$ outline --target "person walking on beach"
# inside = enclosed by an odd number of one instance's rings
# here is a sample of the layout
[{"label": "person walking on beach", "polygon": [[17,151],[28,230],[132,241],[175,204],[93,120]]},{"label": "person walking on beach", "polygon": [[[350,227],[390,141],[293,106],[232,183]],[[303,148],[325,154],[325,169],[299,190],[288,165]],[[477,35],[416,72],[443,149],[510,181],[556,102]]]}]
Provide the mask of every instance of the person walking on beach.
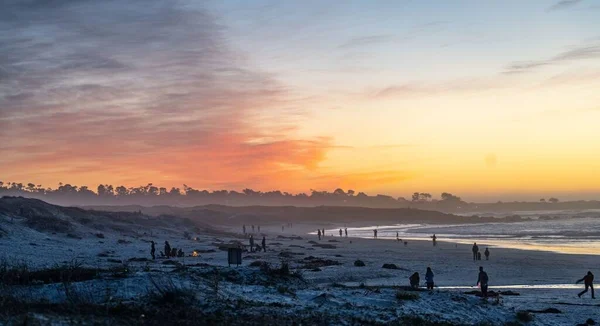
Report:
[{"label": "person walking on beach", "polygon": [[483,269],[484,268],[480,266],[479,268],[479,272],[478,276],[477,285],[480,286],[482,295],[483,298],[487,298],[488,291],[488,284],[489,278],[487,274]]},{"label": "person walking on beach", "polygon": [[252,232],[256,231],[255,230],[255,226],[253,224],[252,226]]},{"label": "person walking on beach", "polygon": [[340,237],[342,237],[342,233],[343,233],[342,229],[340,227],[339,232]]},{"label": "person walking on beach", "polygon": [[318,239],[321,240],[321,231],[322,230],[318,229]]},{"label": "person walking on beach", "polygon": [[595,297],[593,285],[594,275],[590,272],[592,271],[588,271],[586,275],[581,279],[576,282],[576,284],[578,284],[584,281],[585,289],[577,295],[580,297],[584,294],[588,292],[588,289],[591,289],[591,293],[592,299],[595,299]]},{"label": "person walking on beach", "polygon": [[323,227],[322,232],[322,236],[325,237],[325,230]]},{"label": "person walking on beach", "polygon": [[489,250],[486,246],[485,252],[484,250],[484,254],[486,258],[486,260],[489,260],[489,256],[490,254]]},{"label": "person walking on beach", "polygon": [[427,289],[429,290],[433,290],[434,288],[434,274],[431,269],[430,267],[427,267],[426,275],[425,276]]},{"label": "person walking on beach", "polygon": [[153,260],[155,260],[155,242],[153,241],[151,241],[151,255]]},{"label": "person walking on beach", "polygon": [[416,289],[419,287],[420,279],[419,273],[417,272],[415,272],[409,277],[410,287]]},{"label": "person walking on beach", "polygon": [[399,236],[399,232],[396,232],[396,240],[399,241],[400,241]]},{"label": "person walking on beach", "polygon": [[433,234],[432,238],[433,246],[435,247],[437,245],[436,240],[437,242],[437,238],[435,234]]},{"label": "person walking on beach", "polygon": [[254,240],[253,235],[250,235],[249,244],[250,242],[250,251],[253,252],[254,252]]},{"label": "person walking on beach", "polygon": [[373,230],[374,234],[374,238],[377,238],[377,231],[378,233],[377,229],[375,229]]},{"label": "person walking on beach", "polygon": [[348,237],[348,229],[346,228],[344,229],[345,233],[345,237]]},{"label": "person walking on beach", "polygon": [[164,253],[167,258],[169,258],[171,254],[171,247],[168,241],[165,241],[164,248]]},{"label": "person walking on beach", "polygon": [[477,253],[479,252],[479,248],[475,242],[474,245],[472,247],[473,259],[474,261],[477,260]]},{"label": "person walking on beach", "polygon": [[261,245],[262,243],[262,248],[265,253],[266,251],[266,239],[264,235],[262,241]]},{"label": "person walking on beach", "polygon": [[243,234],[246,235],[246,227],[244,223],[243,228]]}]

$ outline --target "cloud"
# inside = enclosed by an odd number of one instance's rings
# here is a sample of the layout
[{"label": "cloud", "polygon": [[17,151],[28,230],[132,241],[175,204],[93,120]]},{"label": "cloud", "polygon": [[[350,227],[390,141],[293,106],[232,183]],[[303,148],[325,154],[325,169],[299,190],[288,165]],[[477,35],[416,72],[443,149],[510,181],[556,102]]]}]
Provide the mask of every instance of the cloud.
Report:
[{"label": "cloud", "polygon": [[571,8],[582,2],[582,0],[561,0],[563,1],[559,1],[547,9],[547,11],[552,11],[563,10]]},{"label": "cloud", "polygon": [[365,46],[369,46],[382,43],[389,42],[393,39],[393,35],[372,35],[370,36],[354,37],[343,43],[337,47],[341,49],[346,49]]},{"label": "cloud", "polygon": [[439,94],[451,92],[479,92],[493,89],[510,87],[511,85],[505,83],[502,79],[469,78],[437,83],[431,83],[409,82],[397,85],[393,85],[379,89],[373,90],[367,92],[367,97],[375,99],[382,99],[394,97],[407,97],[430,96],[435,94]]},{"label": "cloud", "polygon": [[531,71],[539,67],[570,62],[582,60],[600,59],[600,44],[597,40],[591,41],[591,43],[575,47],[557,54],[550,58],[541,60],[513,63],[507,66],[503,72],[505,74],[523,73]]},{"label": "cloud", "polygon": [[54,183],[60,180],[91,184],[102,182],[139,184],[150,180],[171,185],[185,183],[203,186],[255,183],[259,185],[281,182],[280,175],[318,175],[317,168],[331,146],[329,138],[294,138],[297,121],[305,117],[302,102],[289,96],[287,89],[272,76],[254,68],[244,59],[245,55],[232,48],[218,19],[193,3],[150,0],[116,1],[67,0],[31,1],[4,1],[0,6],[0,147],[3,178]]}]

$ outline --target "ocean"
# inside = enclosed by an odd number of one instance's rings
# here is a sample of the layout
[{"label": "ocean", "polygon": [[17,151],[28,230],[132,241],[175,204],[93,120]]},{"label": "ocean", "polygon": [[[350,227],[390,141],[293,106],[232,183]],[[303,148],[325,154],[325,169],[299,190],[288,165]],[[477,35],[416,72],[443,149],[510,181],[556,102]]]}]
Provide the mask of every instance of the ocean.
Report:
[{"label": "ocean", "polygon": [[[373,238],[373,230],[378,229],[378,239],[385,239],[396,240],[396,233],[403,241],[416,240],[429,240],[434,233],[438,241],[442,241],[467,244],[477,242],[481,245],[506,248],[549,251],[572,254],[600,254],[600,213],[596,211],[572,212],[557,211],[553,212],[516,212],[503,215],[512,215],[516,214],[534,219],[528,221],[508,223],[504,222],[492,223],[435,225],[419,224],[375,225],[364,227],[348,227],[348,233],[349,237]],[[339,236],[339,228],[327,230],[327,235]],[[554,216],[559,218],[551,220],[545,220],[538,218],[541,216]]]}]

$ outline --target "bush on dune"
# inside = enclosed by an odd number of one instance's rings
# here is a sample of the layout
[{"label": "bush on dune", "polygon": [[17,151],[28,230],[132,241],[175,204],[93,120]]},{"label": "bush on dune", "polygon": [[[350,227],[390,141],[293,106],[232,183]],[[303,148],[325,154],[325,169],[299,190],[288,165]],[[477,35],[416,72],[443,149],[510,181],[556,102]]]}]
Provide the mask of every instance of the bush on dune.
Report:
[{"label": "bush on dune", "polygon": [[419,299],[419,295],[416,293],[412,293],[403,291],[399,291],[397,292],[396,293],[396,299],[402,301],[410,300],[409,301],[417,300]]}]

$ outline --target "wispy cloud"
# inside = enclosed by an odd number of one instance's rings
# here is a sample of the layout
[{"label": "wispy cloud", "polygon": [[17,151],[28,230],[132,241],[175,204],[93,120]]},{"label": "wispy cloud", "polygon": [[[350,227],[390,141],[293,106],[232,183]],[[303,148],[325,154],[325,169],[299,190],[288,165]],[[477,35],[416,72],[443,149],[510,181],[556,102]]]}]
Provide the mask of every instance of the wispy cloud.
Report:
[{"label": "wispy cloud", "polygon": [[[231,48],[217,19],[204,10],[156,0],[112,1],[41,0],[37,1],[4,1],[0,6],[0,144],[3,177],[46,181],[70,175],[70,180],[94,183],[101,178],[108,182],[140,182],[164,179],[166,183],[212,185],[230,182],[243,183],[262,173],[262,184],[281,174],[315,170],[331,144],[328,138],[298,139],[294,137],[294,119],[302,119],[304,110],[298,101],[288,96],[286,88],[269,75],[253,68],[244,59],[244,55]],[[282,119],[278,112],[289,118]]]},{"label": "wispy cloud", "polygon": [[518,62],[508,65],[505,69],[503,73],[508,74],[523,73],[531,71],[539,67],[543,66],[575,61],[579,60],[600,59],[600,44],[596,39],[590,43],[584,45],[578,46],[560,53],[550,58],[536,61]]},{"label": "wispy cloud", "polygon": [[563,1],[559,1],[547,9],[547,11],[552,11],[563,10],[571,8],[577,5],[583,1],[584,0],[561,0]]},{"label": "wispy cloud", "polygon": [[343,43],[337,47],[341,49],[346,49],[358,47],[367,46],[389,42],[393,40],[393,35],[369,35],[371,36],[354,37]]}]

